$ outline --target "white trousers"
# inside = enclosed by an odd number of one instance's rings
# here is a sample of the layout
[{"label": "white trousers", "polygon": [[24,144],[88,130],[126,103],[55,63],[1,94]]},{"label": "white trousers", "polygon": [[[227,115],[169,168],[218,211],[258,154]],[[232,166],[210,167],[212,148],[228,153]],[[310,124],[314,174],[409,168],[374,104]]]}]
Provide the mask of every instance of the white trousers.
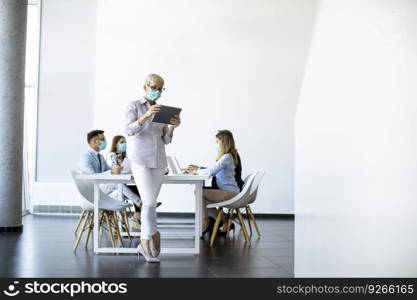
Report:
[{"label": "white trousers", "polygon": [[136,184],[140,192],[142,201],[141,218],[141,239],[151,239],[157,230],[157,224],[156,203],[161,188],[163,177],[165,172],[165,168],[149,168],[139,165],[132,161],[132,173]]}]

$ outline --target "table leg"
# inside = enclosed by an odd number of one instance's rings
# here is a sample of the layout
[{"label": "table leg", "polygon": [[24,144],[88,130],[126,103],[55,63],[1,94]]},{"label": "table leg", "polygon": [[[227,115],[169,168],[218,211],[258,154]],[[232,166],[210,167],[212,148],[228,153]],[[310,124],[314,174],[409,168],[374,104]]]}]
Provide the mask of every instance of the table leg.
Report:
[{"label": "table leg", "polygon": [[[122,203],[124,202],[123,187],[123,183],[119,183],[121,184],[118,184],[118,193],[119,199]],[[119,225],[118,218],[117,219],[116,218],[117,222],[117,223],[114,225],[118,227],[119,231],[120,232],[124,231],[123,230],[122,226]],[[116,215],[117,217],[117,212]]]},{"label": "table leg", "polygon": [[93,243],[94,253],[98,254],[99,242],[99,237],[98,233],[99,227],[99,200],[100,196],[99,189],[99,184],[98,182],[94,182],[94,214],[93,219],[94,217],[93,237]]},{"label": "table leg", "polygon": [[199,207],[199,236],[202,237],[202,219],[203,201],[203,187],[204,183],[203,182],[199,182],[199,193],[198,197]]},{"label": "table leg", "polygon": [[195,201],[196,199],[195,208],[195,249],[194,249],[196,254],[199,254],[200,246],[200,237],[202,233],[202,222],[201,218],[202,206],[202,189],[203,185],[202,182],[197,182],[195,185]]}]

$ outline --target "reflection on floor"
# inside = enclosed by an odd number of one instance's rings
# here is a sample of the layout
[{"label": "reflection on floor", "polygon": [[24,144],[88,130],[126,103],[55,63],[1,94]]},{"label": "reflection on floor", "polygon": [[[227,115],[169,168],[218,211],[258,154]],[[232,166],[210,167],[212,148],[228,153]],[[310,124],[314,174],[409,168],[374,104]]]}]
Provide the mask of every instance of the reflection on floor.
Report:
[{"label": "reflection on floor", "polygon": [[[77,217],[27,215],[24,219],[24,232],[20,234],[0,234],[0,277],[155,277],[293,277],[294,245],[294,221],[290,219],[257,219],[262,233],[261,238],[257,238],[256,233],[252,234],[252,246],[247,246],[244,242],[243,235],[238,225],[234,237],[230,234],[230,239],[218,237],[213,248],[209,247],[208,237],[202,240],[200,256],[186,255],[161,255],[161,264],[148,264],[142,258],[139,262],[135,255],[93,254],[91,240],[86,250],[82,241],[76,254],[71,251],[76,237],[73,232],[77,221]],[[162,246],[179,247],[192,246],[193,240],[168,240],[162,239]],[[165,221],[177,221],[180,219],[163,217],[158,219]],[[132,244],[137,245],[139,239],[135,239]]]}]

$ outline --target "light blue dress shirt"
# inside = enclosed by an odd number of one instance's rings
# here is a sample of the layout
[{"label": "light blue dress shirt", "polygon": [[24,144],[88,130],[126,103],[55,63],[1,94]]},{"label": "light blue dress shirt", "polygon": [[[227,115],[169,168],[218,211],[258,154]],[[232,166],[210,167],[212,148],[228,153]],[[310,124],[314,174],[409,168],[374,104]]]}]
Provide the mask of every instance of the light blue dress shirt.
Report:
[{"label": "light blue dress shirt", "polygon": [[231,153],[227,153],[222,156],[214,165],[205,169],[199,169],[198,172],[199,175],[203,175],[216,176],[216,182],[219,189],[222,190],[239,193],[240,190],[236,182],[235,175],[235,167]]},{"label": "light blue dress shirt", "polygon": [[127,146],[127,155],[131,161],[148,168],[167,168],[167,163],[166,158],[165,145],[171,143],[172,137],[167,136],[168,129],[168,125],[159,123],[152,122],[153,117],[149,119],[142,125],[139,124],[138,119],[142,117],[147,112],[150,107],[149,103],[144,98],[132,102],[128,105],[126,113],[126,124]]},{"label": "light blue dress shirt", "polygon": [[[88,148],[81,156],[79,160],[78,167],[79,171],[89,174],[95,174],[104,172],[110,170],[110,168],[107,163],[103,155],[97,152],[93,149],[92,148]],[[101,169],[100,167],[100,163],[101,161]],[[100,158],[100,162],[99,161]]]}]

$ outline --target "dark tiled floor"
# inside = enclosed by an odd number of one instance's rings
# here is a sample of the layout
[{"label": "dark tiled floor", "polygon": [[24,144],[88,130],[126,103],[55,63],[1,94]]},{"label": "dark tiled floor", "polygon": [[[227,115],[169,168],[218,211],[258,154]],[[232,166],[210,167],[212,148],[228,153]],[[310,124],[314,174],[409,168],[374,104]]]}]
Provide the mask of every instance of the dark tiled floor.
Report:
[{"label": "dark tiled floor", "polygon": [[[252,237],[252,245],[248,246],[244,243],[242,234],[238,225],[234,238],[226,239],[221,237],[217,239],[213,248],[209,247],[207,236],[201,243],[201,252],[199,256],[187,255],[161,255],[161,264],[147,264],[142,258],[139,262],[136,255],[94,255],[92,249],[92,242],[86,250],[82,241],[76,255],[71,250],[76,237],[73,233],[77,218],[73,217],[27,215],[24,219],[24,232],[20,234],[0,234],[0,277],[293,277],[294,253],[293,239],[294,233],[294,221],[286,219],[259,219],[258,223],[262,232],[261,238],[257,238],[256,233]],[[163,240],[162,245],[173,247],[192,246],[193,240]],[[175,220],[167,217],[158,219],[164,221]]]}]

